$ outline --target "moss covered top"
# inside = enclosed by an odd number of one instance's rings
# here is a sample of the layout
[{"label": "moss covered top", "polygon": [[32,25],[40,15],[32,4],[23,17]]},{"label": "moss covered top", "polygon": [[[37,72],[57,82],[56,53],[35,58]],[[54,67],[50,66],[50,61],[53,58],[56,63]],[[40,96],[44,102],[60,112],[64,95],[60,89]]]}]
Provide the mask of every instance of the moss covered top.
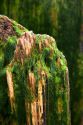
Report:
[{"label": "moss covered top", "polygon": [[[58,64],[56,65],[61,67],[61,69],[65,69],[66,67],[66,61],[64,55],[63,56],[62,52],[59,51],[56,45],[56,44],[55,40],[51,37],[45,34],[44,35],[38,34],[37,35],[35,34],[31,31],[31,32],[29,31],[21,25],[14,21],[9,19],[9,18],[5,16],[1,16],[0,14],[0,60],[2,60],[0,64],[2,68],[3,63],[2,65],[2,63],[4,59],[3,57],[6,56],[5,58],[8,60],[4,61],[7,63],[8,61],[8,64],[11,59],[12,57],[13,59],[15,49],[17,44],[18,39],[23,35],[25,34],[26,37],[26,32],[28,32],[32,35],[34,35],[35,49],[37,49],[38,53],[40,53],[40,55],[45,54],[42,56],[46,56],[44,57],[43,58],[47,57],[45,58],[48,58],[47,56],[49,56],[49,60],[49,61],[52,60],[54,59],[52,58],[55,58],[55,62]],[[47,62],[49,63],[51,62]]]}]

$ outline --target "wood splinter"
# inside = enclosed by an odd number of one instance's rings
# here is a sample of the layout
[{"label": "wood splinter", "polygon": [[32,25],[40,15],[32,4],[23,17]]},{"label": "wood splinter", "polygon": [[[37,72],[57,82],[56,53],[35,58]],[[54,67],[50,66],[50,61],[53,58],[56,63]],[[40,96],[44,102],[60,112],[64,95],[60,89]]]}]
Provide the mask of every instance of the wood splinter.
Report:
[{"label": "wood splinter", "polygon": [[9,92],[9,96],[11,107],[11,111],[14,112],[15,108],[15,101],[14,90],[13,81],[12,74],[8,69],[6,70],[7,82]]}]

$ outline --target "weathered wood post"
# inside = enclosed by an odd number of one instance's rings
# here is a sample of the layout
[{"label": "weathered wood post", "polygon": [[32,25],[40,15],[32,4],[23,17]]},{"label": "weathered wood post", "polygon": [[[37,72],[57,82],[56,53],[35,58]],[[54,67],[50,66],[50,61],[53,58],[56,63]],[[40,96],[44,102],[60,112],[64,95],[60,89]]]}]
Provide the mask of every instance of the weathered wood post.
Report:
[{"label": "weathered wood post", "polygon": [[[29,31],[25,28],[14,21],[5,16],[0,16],[0,124],[10,125],[56,125],[70,125],[70,112],[69,105],[70,101],[69,97],[69,83],[68,72],[67,63],[65,58],[63,54],[57,48],[55,40],[51,37],[45,34],[44,35],[38,34],[33,34],[35,33]],[[5,112],[8,113],[5,117]],[[4,108],[5,106],[5,110],[4,112]]]}]

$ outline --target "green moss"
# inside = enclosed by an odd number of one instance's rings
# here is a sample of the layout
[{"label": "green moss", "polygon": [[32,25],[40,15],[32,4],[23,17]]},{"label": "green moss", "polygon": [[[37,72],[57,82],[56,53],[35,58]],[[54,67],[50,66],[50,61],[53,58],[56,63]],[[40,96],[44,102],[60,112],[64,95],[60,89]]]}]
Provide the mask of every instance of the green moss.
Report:
[{"label": "green moss", "polygon": [[16,34],[18,37],[22,35],[23,33],[28,31],[28,30],[17,23],[18,22],[13,21],[13,27],[16,33]]},{"label": "green moss", "polygon": [[0,68],[1,70],[4,64],[4,52],[3,54],[2,49],[0,49]]},{"label": "green moss", "polygon": [[14,54],[14,51],[16,47],[17,41],[17,37],[15,36],[10,37],[8,38],[6,44],[5,42],[4,51],[4,59],[6,64],[9,64],[13,58]]}]

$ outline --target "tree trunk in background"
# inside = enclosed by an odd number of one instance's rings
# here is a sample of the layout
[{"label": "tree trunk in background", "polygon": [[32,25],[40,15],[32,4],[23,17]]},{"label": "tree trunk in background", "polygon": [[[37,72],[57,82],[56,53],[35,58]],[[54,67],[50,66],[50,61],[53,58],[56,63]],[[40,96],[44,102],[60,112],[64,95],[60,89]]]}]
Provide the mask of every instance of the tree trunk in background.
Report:
[{"label": "tree trunk in background", "polygon": [[79,45],[80,43],[79,48],[80,48],[78,62],[78,77],[77,82],[76,91],[78,91],[80,98],[78,97],[77,101],[76,102],[76,106],[75,113],[78,109],[77,115],[76,113],[76,118],[75,123],[82,125],[83,123],[83,83],[82,85],[83,81],[83,1],[81,1],[81,21],[80,36],[80,40]]},{"label": "tree trunk in background", "polygon": [[[11,20],[5,16],[0,16],[0,40],[1,38],[0,45],[0,102],[2,102],[1,107],[0,105],[0,124],[13,125],[13,124],[20,125],[56,125],[54,124],[60,125],[64,124],[65,125],[70,125],[70,121],[69,92],[69,87],[68,72],[67,63],[65,58],[61,52],[58,49],[55,42],[54,38],[53,38],[48,35],[35,34],[31,31],[29,31],[25,28],[19,24],[12,20]],[[8,116],[4,115],[8,112]],[[4,106],[6,106],[5,111],[4,110]],[[4,93],[2,92],[5,92],[5,96],[4,98]],[[6,99],[7,97],[6,102],[5,101],[5,97]],[[4,121],[2,120],[1,119],[4,119]]]},{"label": "tree trunk in background", "polygon": [[[72,125],[76,125],[80,124],[79,113],[83,109],[79,109],[79,102],[81,106],[82,104],[82,97],[81,99],[82,93],[80,91],[82,87],[82,83],[83,83],[81,80],[80,82],[79,72],[80,74],[79,69],[79,63],[78,65],[79,56],[79,50],[80,34],[81,17],[81,0],[77,1],[71,1],[73,0],[67,1],[68,0],[63,0],[62,4],[60,1],[60,6],[58,23],[59,27],[57,39],[58,43],[57,43],[59,48],[62,50],[63,50],[64,53],[68,62],[69,71],[70,81],[70,86],[71,90],[70,88],[71,98],[71,123]],[[82,64],[82,60],[80,60],[81,62]],[[81,69],[82,67],[82,66],[80,67]]]}]

